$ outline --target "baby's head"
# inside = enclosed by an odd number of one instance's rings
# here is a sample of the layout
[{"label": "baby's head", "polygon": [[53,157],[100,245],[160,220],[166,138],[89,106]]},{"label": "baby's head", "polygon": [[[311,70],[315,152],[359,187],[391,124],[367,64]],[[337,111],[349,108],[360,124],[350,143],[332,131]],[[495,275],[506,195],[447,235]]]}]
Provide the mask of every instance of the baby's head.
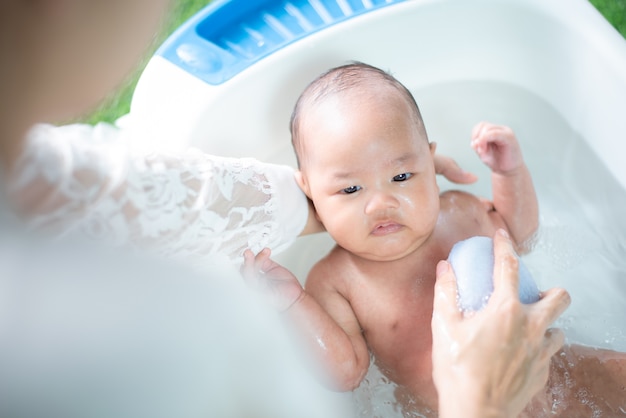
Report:
[{"label": "baby's head", "polygon": [[368,259],[387,260],[402,257],[420,246],[431,233],[437,220],[439,203],[433,160],[434,148],[429,142],[417,104],[408,89],[392,76],[377,68],[361,63],[355,63],[332,69],[314,80],[304,91],[298,100],[291,118],[292,139],[299,166],[297,178],[301,188],[314,203],[318,216],[338,244],[353,253]]},{"label": "baby's head", "polygon": [[[304,145],[307,137],[306,126],[307,117],[311,109],[331,98],[347,100],[352,99],[363,102],[383,102],[388,99],[398,98],[404,101],[409,111],[406,117],[411,117],[421,136],[428,141],[423,121],[417,104],[411,92],[392,75],[376,67],[364,63],[356,62],[330,69],[313,80],[299,96],[291,116],[290,125],[291,136],[299,167],[301,167],[302,159],[305,155],[306,149]],[[354,107],[354,112],[358,112],[358,107]],[[343,118],[347,114],[342,114]]]}]

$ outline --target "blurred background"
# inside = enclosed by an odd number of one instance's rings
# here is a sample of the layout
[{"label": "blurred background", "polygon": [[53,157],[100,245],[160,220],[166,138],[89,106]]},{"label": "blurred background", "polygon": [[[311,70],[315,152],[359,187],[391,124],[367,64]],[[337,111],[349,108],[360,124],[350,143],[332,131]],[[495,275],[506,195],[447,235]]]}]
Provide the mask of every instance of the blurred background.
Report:
[{"label": "blurred background", "polygon": [[[196,12],[205,6],[211,3],[211,0],[174,0],[171,13],[160,32],[156,35],[151,48],[147,51],[144,59],[123,85],[102,103],[100,107],[80,120],[70,122],[81,122],[93,124],[100,122],[113,122],[121,116],[127,114],[130,109],[130,103],[135,86],[144,67],[156,49],[171,33]],[[626,0],[590,0],[591,4],[626,38]],[[562,12],[567,14],[567,9]]]}]

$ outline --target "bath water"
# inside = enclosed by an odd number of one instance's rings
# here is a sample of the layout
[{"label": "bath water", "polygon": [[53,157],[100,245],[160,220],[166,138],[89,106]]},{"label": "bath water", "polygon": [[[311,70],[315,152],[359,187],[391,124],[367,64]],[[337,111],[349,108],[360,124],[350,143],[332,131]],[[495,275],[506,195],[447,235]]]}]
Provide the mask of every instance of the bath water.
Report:
[{"label": "bath water", "polygon": [[[510,126],[516,134],[534,181],[540,205],[540,230],[534,250],[523,258],[540,288],[564,287],[571,293],[572,305],[555,325],[565,330],[567,342],[626,351],[626,334],[624,323],[626,312],[626,192],[598,158],[589,144],[594,138],[582,138],[555,108],[534,93],[516,86],[489,81],[468,81],[412,89],[423,116],[430,140],[437,142],[437,152],[455,158],[463,168],[479,175],[479,182],[470,186],[453,185],[440,179],[441,191],[455,187],[491,199],[490,171],[479,159],[469,145],[471,131],[476,122],[487,121]],[[394,386],[373,365],[362,385],[352,394],[358,417],[402,417],[403,413],[394,400]],[[624,142],[619,140],[623,132],[615,132],[615,152],[626,152]]]}]

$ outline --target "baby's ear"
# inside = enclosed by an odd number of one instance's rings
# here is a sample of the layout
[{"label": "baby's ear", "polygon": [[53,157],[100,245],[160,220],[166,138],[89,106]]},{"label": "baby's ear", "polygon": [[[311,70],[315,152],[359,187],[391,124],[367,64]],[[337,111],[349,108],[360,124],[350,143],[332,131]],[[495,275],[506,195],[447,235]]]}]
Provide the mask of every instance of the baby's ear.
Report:
[{"label": "baby's ear", "polygon": [[429,143],[429,147],[431,154],[431,155],[433,158],[436,152],[436,146],[437,146],[436,142],[431,142]]},{"label": "baby's ear", "polygon": [[296,170],[294,174],[296,182],[300,188],[310,200],[310,197],[311,199],[309,186],[305,176],[300,170]]}]

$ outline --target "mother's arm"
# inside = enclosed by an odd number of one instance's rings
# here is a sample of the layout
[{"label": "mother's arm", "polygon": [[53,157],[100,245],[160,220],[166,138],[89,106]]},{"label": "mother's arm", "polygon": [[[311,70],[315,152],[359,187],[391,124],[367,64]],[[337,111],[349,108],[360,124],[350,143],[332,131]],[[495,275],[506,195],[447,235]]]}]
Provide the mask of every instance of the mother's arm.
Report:
[{"label": "mother's arm", "polygon": [[129,145],[133,133],[107,124],[93,126],[76,124],[64,126],[38,125],[30,131],[23,151],[7,177],[7,190],[15,212],[30,228],[57,236],[72,234],[85,236],[117,246],[126,246],[155,252],[167,258],[184,258],[186,262],[202,261],[217,254],[237,261],[248,247],[256,251],[268,247],[276,251],[288,246],[305,227],[308,212],[307,199],[295,183],[292,167],[265,163],[253,159],[220,157],[191,149],[181,153],[160,153],[134,152]]}]

